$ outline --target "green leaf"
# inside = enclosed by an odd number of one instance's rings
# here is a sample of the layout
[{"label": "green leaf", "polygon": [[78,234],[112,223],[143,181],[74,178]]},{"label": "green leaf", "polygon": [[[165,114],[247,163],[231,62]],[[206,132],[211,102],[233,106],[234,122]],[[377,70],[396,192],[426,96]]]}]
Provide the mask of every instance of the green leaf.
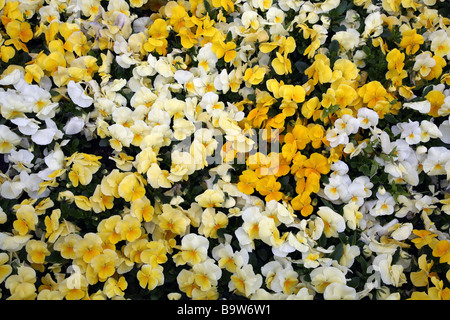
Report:
[{"label": "green leaf", "polygon": [[204,0],[204,3],[205,9],[209,16],[211,16],[211,13],[212,9],[210,3],[206,0]]},{"label": "green leaf", "polygon": [[347,284],[348,286],[356,289],[359,286],[360,282],[361,281],[359,277],[353,277],[355,278],[351,278],[348,282],[347,280]]},{"label": "green leaf", "polygon": [[397,121],[393,115],[391,114],[386,114],[384,117],[385,120],[390,123],[393,124],[397,123]]},{"label": "green leaf", "polygon": [[225,41],[225,42],[229,42],[232,41],[233,38],[232,35],[231,31],[228,31]]},{"label": "green leaf", "polygon": [[340,43],[336,40],[334,40],[330,42],[329,49],[330,54],[333,55],[338,53],[340,48]]},{"label": "green leaf", "polygon": [[248,94],[247,97],[250,101],[255,102],[256,102],[256,94]]},{"label": "green leaf", "polygon": [[359,171],[363,173],[366,176],[370,176],[370,169],[368,165],[366,164],[362,165],[359,169]]},{"label": "green leaf", "polygon": [[339,243],[336,247],[334,251],[330,254],[330,258],[335,259],[333,260],[339,261],[341,258],[343,254],[344,249],[343,244],[344,243]]},{"label": "green leaf", "polygon": [[369,176],[371,176],[375,175],[378,169],[378,164],[375,162],[373,162],[370,168]]},{"label": "green leaf", "polygon": [[305,62],[301,61],[297,61],[296,63],[295,61],[295,66],[298,72],[300,73],[304,73],[305,71],[309,66],[310,65]]},{"label": "green leaf", "polygon": [[368,266],[367,262],[364,258],[364,257],[360,255],[359,257],[358,255],[355,259],[361,266],[363,273],[367,273],[367,270]]},{"label": "green leaf", "polygon": [[333,105],[328,108],[324,109],[322,112],[322,117],[324,118],[333,113],[339,109],[339,105]]}]

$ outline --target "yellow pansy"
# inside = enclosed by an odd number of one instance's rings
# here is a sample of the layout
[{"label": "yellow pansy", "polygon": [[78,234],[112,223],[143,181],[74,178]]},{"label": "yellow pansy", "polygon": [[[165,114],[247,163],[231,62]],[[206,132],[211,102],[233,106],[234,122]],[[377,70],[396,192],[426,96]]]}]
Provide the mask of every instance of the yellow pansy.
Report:
[{"label": "yellow pansy", "polygon": [[82,259],[86,263],[90,263],[93,258],[98,255],[103,251],[102,244],[102,240],[98,234],[90,232],[84,235],[82,239],[80,239],[74,244],[73,249],[76,255],[76,257]]},{"label": "yellow pansy", "polygon": [[94,193],[90,198],[89,196],[89,200],[94,211],[95,212],[97,213],[112,209],[114,205],[114,197],[112,196],[105,195],[101,190],[101,185],[97,185],[95,189]]},{"label": "yellow pansy", "polygon": [[175,234],[183,234],[186,230],[190,223],[190,219],[182,212],[178,209],[173,208],[170,204],[164,204],[162,208],[162,214],[158,216],[158,224],[160,228],[164,231],[169,231]]},{"label": "yellow pansy", "polygon": [[333,77],[339,77],[340,79],[341,75],[345,80],[349,81],[357,79],[358,75],[359,75],[359,71],[356,65],[351,61],[350,60],[341,58],[341,59],[336,60],[333,67]]},{"label": "yellow pansy", "polygon": [[12,20],[16,20],[23,21],[24,17],[23,14],[19,8],[20,2],[18,1],[8,1],[2,9],[3,9],[3,14],[1,17],[2,25],[7,26]]},{"label": "yellow pansy", "polygon": [[74,163],[68,175],[69,178],[74,187],[76,187],[80,184],[83,185],[87,185],[91,182],[93,177],[92,174],[91,170],[89,170],[89,168],[78,163]]},{"label": "yellow pansy", "polygon": [[260,105],[250,111],[247,116],[247,119],[252,122],[253,127],[257,128],[261,127],[262,123],[263,122],[268,119],[268,114],[267,114],[270,108],[270,107],[262,105],[263,106]]},{"label": "yellow pansy", "polygon": [[330,61],[328,57],[322,54],[318,54],[314,56],[314,61],[312,65],[305,70],[305,74],[312,80],[314,85],[319,82],[322,84],[327,83],[331,81],[333,76],[333,72],[330,66]]},{"label": "yellow pansy", "polygon": [[2,45],[0,48],[0,57],[2,61],[6,63],[15,56],[15,52],[14,48],[10,46]]},{"label": "yellow pansy", "polygon": [[0,254],[0,283],[1,283],[11,274],[12,270],[12,268],[10,264],[8,264],[6,263],[10,261],[8,254],[4,252],[3,252],[1,253]]},{"label": "yellow pansy", "polygon": [[432,244],[433,242],[437,242],[437,240],[433,238],[436,238],[437,236],[438,235],[427,230],[419,230],[413,229],[412,233],[417,236],[411,240],[415,245],[418,248],[416,249],[420,249],[424,246]]},{"label": "yellow pansy", "polygon": [[109,249],[105,249],[102,253],[97,255],[90,260],[90,265],[97,276],[100,282],[104,282],[116,272],[116,266],[119,260],[117,253],[113,250]]},{"label": "yellow pansy", "polygon": [[439,257],[439,262],[443,264],[444,263],[450,263],[450,242],[447,240],[442,240],[434,244],[432,254],[435,257]]},{"label": "yellow pansy", "polygon": [[97,227],[98,235],[102,238],[104,242],[109,243],[115,244],[122,240],[122,236],[120,232],[116,231],[116,227],[118,223],[123,219],[120,215],[114,215],[112,216],[111,216],[106,219],[101,220]]},{"label": "yellow pansy", "polygon": [[50,255],[50,251],[49,251],[46,243],[42,241],[36,240],[32,240],[28,241],[26,246],[27,258],[30,263],[42,264],[45,262],[45,258]]},{"label": "yellow pansy", "polygon": [[223,7],[226,11],[230,12],[234,12],[234,4],[232,0],[212,0],[212,3],[215,8],[219,8]]},{"label": "yellow pansy", "polygon": [[316,149],[320,148],[325,138],[325,132],[323,126],[319,124],[308,124],[308,135],[311,141],[311,146]]},{"label": "yellow pansy", "polygon": [[118,296],[124,297],[125,293],[126,288],[127,290],[128,284],[126,280],[125,277],[122,276],[117,280],[111,277],[106,280],[103,290],[108,298],[112,298]]},{"label": "yellow pansy", "polygon": [[17,50],[21,50],[28,51],[27,47],[22,43],[28,43],[33,37],[33,32],[29,23],[24,21],[13,20],[7,24],[6,29],[7,33],[11,39],[6,41],[5,44],[13,44]]},{"label": "yellow pansy", "polygon": [[21,205],[16,212],[16,216],[17,220],[14,221],[13,224],[14,229],[18,232],[19,235],[25,235],[30,231],[34,231],[36,226],[38,222],[38,217],[36,213],[34,208],[30,205]]},{"label": "yellow pansy", "polygon": [[297,191],[298,195],[291,200],[291,204],[293,209],[299,211],[303,217],[307,217],[312,214],[313,210],[313,206],[311,204],[312,199],[311,201],[310,193],[308,192],[298,193]]},{"label": "yellow pansy", "polygon": [[142,198],[145,194],[145,186],[147,182],[142,177],[139,173],[130,173],[125,176],[120,182],[118,186],[118,195],[128,202],[132,202],[140,198]]},{"label": "yellow pansy", "polygon": [[272,66],[277,74],[279,75],[283,75],[287,74],[292,73],[292,67],[291,62],[287,56],[287,54],[283,54],[283,55],[278,52],[276,54],[276,58],[272,60]]},{"label": "yellow pansy", "polygon": [[403,79],[407,78],[408,74],[405,70],[398,71],[395,69],[391,70],[389,70],[386,74],[386,78],[387,80],[391,80],[392,84],[395,88],[400,87],[401,87],[403,83]]},{"label": "yellow pansy", "polygon": [[212,44],[211,49],[216,55],[219,59],[223,57],[225,62],[229,62],[233,60],[237,55],[237,51],[235,50],[237,46],[233,41],[226,42],[226,43],[222,41],[217,41]]},{"label": "yellow pansy", "polygon": [[304,101],[306,93],[304,88],[302,86],[298,85],[284,85],[284,84],[279,86],[278,91],[278,96],[283,98],[283,100],[289,101],[293,101],[296,103],[300,103]]},{"label": "yellow pansy", "polygon": [[426,77],[424,77],[424,79],[429,80],[438,79],[441,75],[443,71],[443,69],[447,64],[446,60],[444,58],[437,55],[435,55],[432,57],[436,62],[434,66],[430,68],[430,71]]},{"label": "yellow pansy", "polygon": [[255,189],[263,196],[265,196],[265,201],[268,202],[272,200],[280,201],[283,196],[283,193],[279,191],[281,188],[281,183],[277,181],[275,177],[271,175],[269,176],[264,176],[260,179],[257,181]]},{"label": "yellow pansy", "polygon": [[35,283],[37,279],[36,276],[36,272],[33,268],[28,266],[23,265],[18,267],[17,274],[12,275],[8,277],[5,282],[5,287],[10,290],[11,294],[8,300],[34,300],[36,297],[36,290]]},{"label": "yellow pansy", "polygon": [[61,216],[61,211],[60,209],[56,209],[54,210],[53,210],[50,216],[46,216],[44,220],[44,221],[46,228],[46,232],[45,237],[49,239],[47,240],[51,243],[55,242],[56,239],[60,236],[64,229],[64,225],[59,223],[59,220]]},{"label": "yellow pansy", "polygon": [[254,191],[254,189],[258,180],[257,176],[253,170],[244,170],[240,176],[239,177],[239,181],[237,185],[238,189],[242,192],[248,195],[252,194]]},{"label": "yellow pansy", "polygon": [[66,67],[66,60],[64,54],[58,51],[54,51],[49,54],[50,55],[45,55],[45,59],[44,57],[42,63],[41,67],[46,71],[50,73],[50,75],[54,75],[52,74],[57,71],[60,66],[62,67]]},{"label": "yellow pansy", "polygon": [[139,221],[143,221],[148,222],[152,220],[154,212],[154,208],[151,204],[149,199],[148,198],[144,196],[144,197],[137,199],[131,203],[130,212],[132,215],[136,217]]},{"label": "yellow pansy", "polygon": [[420,46],[424,43],[424,39],[422,35],[418,34],[417,35],[417,30],[413,28],[405,31],[402,34],[402,39],[399,45],[400,45],[401,48],[404,48],[407,55],[414,54],[419,50]]},{"label": "yellow pansy", "polygon": [[267,129],[270,128],[279,129],[281,132],[284,128],[285,122],[285,120],[287,116],[284,112],[282,112],[271,118],[267,121],[265,126]]},{"label": "yellow pansy", "polygon": [[247,68],[244,74],[243,80],[245,81],[247,86],[256,85],[260,83],[261,83],[264,78],[266,71],[265,67],[255,66],[252,68]]},{"label": "yellow pansy", "polygon": [[321,103],[318,97],[313,97],[311,98],[302,104],[301,111],[302,115],[307,119],[310,119],[319,108],[320,108],[321,104]]},{"label": "yellow pansy", "polygon": [[85,56],[90,49],[90,47],[86,36],[80,31],[76,31],[72,33],[71,33],[66,40],[66,41],[63,46],[65,50],[75,53],[77,56],[82,57],[80,56]]},{"label": "yellow pansy", "polygon": [[363,103],[367,104],[369,108],[373,108],[380,102],[386,102],[387,100],[387,91],[379,81],[371,81],[360,88],[358,89],[358,93],[363,99]]},{"label": "yellow pansy", "polygon": [[284,143],[282,147],[282,153],[285,158],[289,160],[293,158],[297,151],[305,149],[307,144],[311,141],[309,136],[308,129],[305,125],[297,124],[292,130],[292,131],[287,133],[284,138]]},{"label": "yellow pansy", "polygon": [[77,255],[74,249],[75,244],[80,240],[83,238],[80,235],[76,234],[72,233],[74,234],[69,234],[57,240],[53,247],[55,250],[60,252],[61,256],[65,259],[75,259]]},{"label": "yellow pansy", "polygon": [[430,278],[434,275],[435,277],[435,273],[431,273],[431,268],[433,267],[434,263],[432,260],[429,264],[427,261],[425,253],[419,257],[418,261],[418,265],[420,270],[416,272],[411,272],[410,276],[411,278],[411,282],[417,287],[427,286],[429,282],[429,278]]},{"label": "yellow pansy", "polygon": [[168,260],[167,253],[168,253],[165,245],[162,241],[151,241],[146,244],[146,246],[140,255],[141,261],[146,264],[149,264],[153,266],[160,264],[164,264]]},{"label": "yellow pansy", "polygon": [[441,91],[437,90],[430,90],[425,97],[427,100],[431,105],[430,110],[428,114],[434,117],[438,117],[439,115],[438,111],[444,103],[445,96]]},{"label": "yellow pansy", "polygon": [[138,272],[137,274],[137,278],[141,287],[149,290],[153,290],[156,286],[163,285],[164,281],[163,267],[159,265],[153,266],[152,266],[148,264],[144,264]]},{"label": "yellow pansy", "polygon": [[142,234],[141,225],[140,221],[135,217],[130,214],[126,214],[121,221],[119,221],[115,227],[115,232],[121,235],[122,240],[126,240],[130,242],[131,242],[139,238]]},{"label": "yellow pansy", "polygon": [[150,27],[149,30],[149,37],[144,45],[144,49],[150,52],[155,50],[160,54],[165,54],[168,43],[167,42],[167,38],[169,35],[169,27],[167,23],[164,19],[156,19]]},{"label": "yellow pansy", "polygon": [[173,28],[174,32],[179,32],[182,28],[186,27],[190,28],[195,24],[189,20],[190,18],[184,6],[177,3],[173,1],[171,1],[164,7],[164,11],[168,18],[169,18],[168,22]]},{"label": "yellow pansy", "polygon": [[217,239],[218,237],[217,231],[220,229],[226,228],[228,224],[229,220],[225,213],[218,211],[217,213],[215,209],[209,208],[203,212],[201,223],[199,230],[200,234],[204,235],[205,237],[210,238]]},{"label": "yellow pansy", "polygon": [[395,70],[399,72],[402,70],[404,66],[405,54],[396,48],[395,48],[389,52],[386,56],[386,59],[388,63],[388,69],[391,70]]},{"label": "yellow pansy", "polygon": [[339,105],[341,109],[342,108],[345,108],[353,103],[353,101],[357,98],[358,94],[357,93],[350,85],[344,84],[340,84],[338,88],[336,89],[334,93],[335,97],[335,104]]}]

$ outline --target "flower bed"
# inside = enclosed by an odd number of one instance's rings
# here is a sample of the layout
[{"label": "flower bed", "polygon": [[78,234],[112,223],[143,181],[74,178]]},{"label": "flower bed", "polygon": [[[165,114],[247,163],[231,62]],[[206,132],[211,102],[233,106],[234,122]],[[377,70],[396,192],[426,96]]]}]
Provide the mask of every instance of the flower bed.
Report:
[{"label": "flower bed", "polygon": [[0,287],[2,299],[70,299],[236,299],[363,300],[450,299],[449,185],[450,173],[450,73],[446,62],[450,57],[449,7],[441,0],[382,0],[269,1],[197,0],[182,1],[134,0],[50,0],[2,1],[1,8],[0,58]]}]

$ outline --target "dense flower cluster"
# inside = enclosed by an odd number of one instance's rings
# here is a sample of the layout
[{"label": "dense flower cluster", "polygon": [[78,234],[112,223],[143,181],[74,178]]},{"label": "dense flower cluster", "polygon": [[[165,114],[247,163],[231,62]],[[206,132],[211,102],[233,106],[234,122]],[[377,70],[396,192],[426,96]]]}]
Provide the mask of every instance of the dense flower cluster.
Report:
[{"label": "dense flower cluster", "polygon": [[450,193],[450,68],[450,24],[448,6],[441,0],[181,0],[177,1],[149,0],[0,0],[0,289],[2,299],[280,299],[321,300],[450,299]]}]

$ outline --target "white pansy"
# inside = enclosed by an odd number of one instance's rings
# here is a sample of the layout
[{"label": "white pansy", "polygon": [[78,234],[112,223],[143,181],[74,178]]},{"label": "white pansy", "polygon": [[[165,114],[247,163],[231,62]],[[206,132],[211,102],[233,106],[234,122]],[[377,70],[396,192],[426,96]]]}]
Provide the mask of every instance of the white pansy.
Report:
[{"label": "white pansy", "polygon": [[6,251],[11,252],[15,252],[21,250],[27,243],[29,239],[33,237],[33,235],[29,234],[21,236],[19,235],[15,235],[3,232],[1,232],[0,235],[0,249]]},{"label": "white pansy", "polygon": [[63,129],[66,135],[72,135],[80,133],[84,127],[85,123],[84,119],[81,117],[72,117],[66,124]]},{"label": "white pansy", "polygon": [[20,79],[23,79],[23,71],[22,71],[18,69],[14,69],[14,70],[7,74],[2,76],[0,80],[0,85],[14,85],[20,81]]},{"label": "white pansy", "polygon": [[338,31],[334,36],[333,34],[332,40],[334,40],[338,41],[343,51],[347,52],[353,50],[359,45],[360,41],[360,35],[358,31],[352,28],[348,28],[347,30],[343,31]]},{"label": "white pansy", "polygon": [[439,129],[437,125],[430,121],[426,120],[422,120],[420,124],[421,136],[421,142],[427,142],[431,139],[441,138],[443,135],[441,131]]},{"label": "white pansy", "polygon": [[109,134],[110,133],[112,138],[117,140],[123,145],[121,146],[129,147],[134,137],[134,135],[130,128],[124,126],[120,124],[114,124],[108,127]]},{"label": "white pansy", "polygon": [[67,88],[67,92],[71,100],[78,106],[82,108],[86,108],[92,105],[93,101],[94,101],[93,98],[87,95],[85,90],[80,83],[77,83],[72,80],[68,82]]},{"label": "white pansy", "polygon": [[404,103],[403,106],[420,112],[421,113],[426,114],[430,112],[431,108],[431,103],[427,100],[423,100],[425,101],[412,102]]},{"label": "white pansy", "polygon": [[18,126],[18,129],[22,134],[27,135],[33,135],[40,127],[40,122],[34,119],[29,118],[25,117],[19,117],[17,118],[11,119],[11,122]]},{"label": "white pansy", "polygon": [[52,173],[57,170],[63,169],[64,165],[64,158],[65,156],[60,146],[58,144],[55,148],[46,155],[44,159],[44,163],[46,164],[47,168],[40,171],[38,174],[39,177],[44,180],[51,180],[48,176]]},{"label": "white pansy", "polygon": [[446,96],[444,100],[444,102],[438,110],[438,115],[441,116],[448,116],[450,113],[450,96]]},{"label": "white pansy", "polygon": [[48,128],[37,130],[31,137],[32,141],[37,144],[40,145],[46,145],[50,144],[53,140],[57,140],[61,138],[62,138],[63,134],[57,127],[56,123],[52,120],[51,119],[47,119],[45,120],[46,126]]},{"label": "white pansy", "polygon": [[346,226],[345,220],[344,220],[343,216],[337,213],[330,208],[326,206],[321,206],[317,212],[317,214],[325,223],[324,233],[328,237],[338,237],[338,234],[344,231]]},{"label": "white pansy", "polygon": [[226,69],[223,69],[214,80],[214,85],[216,89],[222,91],[224,94],[228,92],[230,88],[230,79]]},{"label": "white pansy", "polygon": [[0,186],[0,196],[6,199],[15,199],[19,198],[23,191],[23,181],[22,183],[19,179],[16,179],[12,180],[7,180],[3,182]]},{"label": "white pansy", "polygon": [[376,11],[374,12],[369,14],[365,19],[364,23],[365,27],[364,31],[362,35],[363,38],[367,38],[369,36],[374,38],[380,36],[383,31],[383,19],[382,19],[380,11]]},{"label": "white pansy", "polygon": [[411,119],[408,123],[405,122],[397,124],[397,126],[400,132],[400,137],[404,139],[409,145],[418,144],[421,140],[421,132],[420,125],[418,121],[411,121]]},{"label": "white pansy", "polygon": [[331,147],[336,147],[339,145],[346,145],[349,143],[349,139],[348,135],[344,132],[340,132],[338,128],[334,128],[327,131],[326,138],[329,142]]},{"label": "white pansy", "polygon": [[378,124],[379,116],[374,110],[367,108],[363,107],[363,108],[358,109],[357,117],[360,122],[360,127],[364,129],[368,129],[370,127],[374,127]]},{"label": "white pansy", "polygon": [[198,51],[197,57],[196,57],[198,62],[198,66],[203,68],[206,72],[210,72],[213,68],[214,70],[218,59],[215,53],[211,50],[212,44],[213,43],[207,43],[207,44],[201,47]]},{"label": "white pansy", "polygon": [[403,241],[407,239],[411,234],[414,228],[412,223],[400,223],[396,224],[392,227],[393,231],[391,234],[392,238],[398,241]]},{"label": "white pansy", "polygon": [[21,149],[17,151],[12,149],[8,157],[9,162],[13,164],[13,168],[20,172],[24,170],[28,172],[30,172],[34,164],[32,162],[34,158],[34,157],[33,153],[28,150],[22,149]]},{"label": "white pansy", "polygon": [[450,120],[444,120],[439,126],[439,130],[442,134],[440,138],[440,140],[444,142],[445,143],[450,144]]},{"label": "white pansy", "polygon": [[399,265],[392,265],[392,255],[386,254],[383,254],[376,256],[373,262],[373,270],[380,272],[382,282],[387,285],[391,285],[395,287],[399,287],[407,282],[406,276],[403,272],[403,266]]},{"label": "white pansy", "polygon": [[0,153],[8,153],[18,145],[21,141],[21,137],[12,131],[8,126],[4,125],[0,125]]},{"label": "white pansy", "polygon": [[314,269],[310,274],[311,279],[311,283],[315,289],[319,293],[323,293],[329,285],[333,283],[346,284],[346,280],[345,275],[341,270],[335,267],[330,266],[324,267],[326,266],[321,266]]},{"label": "white pansy", "polygon": [[169,126],[171,122],[171,118],[168,112],[164,110],[158,108],[154,108],[150,110],[150,111],[147,115],[147,124],[152,128],[162,125]]},{"label": "white pansy", "polygon": [[282,24],[284,21],[286,16],[285,12],[278,8],[274,6],[273,6],[269,8],[266,14],[266,17],[269,23],[273,23]]},{"label": "white pansy", "polygon": [[418,54],[415,58],[415,62],[413,68],[414,71],[418,71],[419,73],[422,77],[426,77],[430,73],[432,68],[436,65],[436,60],[432,57],[430,52],[424,52],[420,54]]},{"label": "white pansy", "polygon": [[429,175],[442,175],[446,174],[445,168],[446,164],[450,161],[450,150],[444,147],[432,147],[428,149],[427,158],[423,162],[423,170]]},{"label": "white pansy", "polygon": [[356,290],[353,288],[341,283],[334,282],[327,286],[323,294],[325,300],[357,300],[357,297]]},{"label": "white pansy", "polygon": [[327,196],[329,200],[335,201],[340,199],[342,200],[345,196],[346,198],[348,186],[344,181],[346,181],[343,177],[338,175],[334,177],[329,179],[329,182],[325,184],[324,191],[325,195]]},{"label": "white pansy", "polygon": [[377,192],[376,197],[377,195],[377,201],[376,199],[375,206],[369,212],[371,215],[377,217],[377,216],[390,215],[394,213],[394,207],[396,203],[392,195],[388,192],[383,193],[381,192]]},{"label": "white pansy", "polygon": [[183,119],[179,118],[181,119],[175,119],[174,122],[173,126],[174,134],[174,138],[181,141],[182,140],[194,133],[195,129],[195,128],[194,124],[190,121]]}]

